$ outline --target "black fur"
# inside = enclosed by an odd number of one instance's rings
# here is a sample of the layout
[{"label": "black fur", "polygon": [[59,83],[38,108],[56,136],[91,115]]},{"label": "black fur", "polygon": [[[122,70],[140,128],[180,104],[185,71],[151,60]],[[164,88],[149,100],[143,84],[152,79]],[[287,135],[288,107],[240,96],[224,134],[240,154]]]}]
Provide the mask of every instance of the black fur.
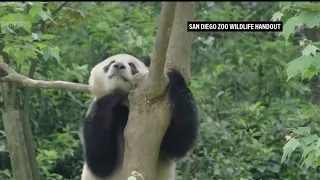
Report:
[{"label": "black fur", "polygon": [[110,67],[115,61],[110,62],[107,66],[106,66],[103,68],[104,72],[108,72],[108,71]]},{"label": "black fur", "polygon": [[[114,93],[105,96],[93,104],[94,106],[86,119],[84,126],[85,153],[86,161],[91,171],[98,177],[106,177],[112,174],[119,162],[119,157],[124,156],[119,149],[119,143],[117,139],[120,133],[122,139],[123,137],[123,131],[128,118],[129,109],[128,108],[120,104],[128,96],[118,93]],[[193,95],[187,86],[183,77],[178,71],[173,69],[167,73],[169,78],[168,97],[171,103],[172,115],[171,123],[167,130],[161,145],[160,160],[164,160],[161,158],[179,158],[184,156],[190,148],[194,145],[197,135],[198,122],[197,119],[197,111]]]},{"label": "black fur", "polygon": [[151,58],[147,57],[143,57],[142,60],[143,58],[143,63],[148,67],[150,67],[151,62]]},{"label": "black fur", "polygon": [[168,97],[171,104],[172,114],[172,118],[171,123],[168,128],[161,145],[161,154],[167,156],[171,158],[180,158],[184,156],[193,146],[197,137],[198,122],[197,117],[197,111],[195,101],[191,92],[187,86],[183,77],[177,70],[172,69],[168,73],[169,81]]},{"label": "black fur", "polygon": [[99,99],[92,104],[92,108],[85,120],[83,127],[84,142],[84,158],[88,166],[92,173],[99,177],[105,177],[111,174],[114,170],[117,165],[119,156],[121,156],[119,149],[119,141],[118,143],[119,134],[123,136],[123,131],[128,118],[129,109],[125,106],[120,104],[123,100],[127,98],[127,95],[118,93],[107,95]]}]

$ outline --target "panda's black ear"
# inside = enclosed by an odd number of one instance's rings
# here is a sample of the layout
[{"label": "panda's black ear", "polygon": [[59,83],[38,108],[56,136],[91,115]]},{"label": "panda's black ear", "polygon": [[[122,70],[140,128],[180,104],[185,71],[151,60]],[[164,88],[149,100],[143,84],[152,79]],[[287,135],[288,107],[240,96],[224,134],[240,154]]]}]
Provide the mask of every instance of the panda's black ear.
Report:
[{"label": "panda's black ear", "polygon": [[150,67],[151,59],[150,57],[143,57],[142,60],[145,65],[145,66]]},{"label": "panda's black ear", "polygon": [[106,52],[104,53],[103,53],[100,59],[100,61],[103,61],[109,57],[110,57],[110,54]]}]

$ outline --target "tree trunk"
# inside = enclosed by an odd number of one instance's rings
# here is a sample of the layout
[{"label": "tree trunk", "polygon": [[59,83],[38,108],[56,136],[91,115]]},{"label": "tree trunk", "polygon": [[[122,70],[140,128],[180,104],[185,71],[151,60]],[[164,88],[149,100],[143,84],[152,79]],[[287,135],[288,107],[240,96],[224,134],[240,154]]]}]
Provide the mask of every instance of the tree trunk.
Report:
[{"label": "tree trunk", "polygon": [[[318,75],[316,76],[314,76],[311,80],[311,94],[312,92],[311,102],[315,105],[320,105],[320,76]],[[311,39],[313,42],[317,42],[320,41],[320,30],[319,30],[315,28],[307,31],[309,31],[309,33],[307,33],[307,37],[310,32],[309,38],[307,39]]]},{"label": "tree trunk", "polygon": [[13,177],[16,180],[33,180],[28,155],[26,148],[26,143],[25,143],[23,131],[21,122],[20,115],[18,110],[12,110],[5,113],[2,115],[6,136],[8,147],[10,154],[11,163],[12,167]]},{"label": "tree trunk", "polygon": [[[17,180],[23,179],[28,180],[40,180],[38,168],[35,155],[35,149],[33,145],[32,135],[29,120],[29,108],[19,111],[19,107],[17,104],[17,82],[0,82],[0,90],[4,98],[4,102],[5,110],[3,108],[3,123],[7,141],[7,145],[9,150],[11,165],[14,179]],[[3,53],[4,44],[0,43],[0,50],[1,54],[6,62],[9,62],[7,54]],[[6,75],[4,71],[0,69],[0,78]],[[27,97],[30,95],[26,93]]]},{"label": "tree trunk", "polygon": [[[155,174],[161,142],[170,123],[171,116],[168,101],[165,94],[164,95],[168,80],[164,75],[164,66],[167,68],[176,68],[185,78],[187,83],[190,84],[190,61],[192,34],[188,32],[186,27],[187,21],[193,20],[194,14],[194,2],[177,2],[174,15],[174,23],[173,21],[172,31],[168,22],[168,29],[159,26],[166,24],[164,14],[171,14],[165,10],[165,2],[163,5],[159,21],[154,51],[148,76],[142,77],[136,77],[136,89],[130,92],[129,96],[130,106],[130,112],[127,124],[124,131],[125,147],[123,169],[123,179],[127,179],[133,170],[141,174],[145,180],[152,180],[156,179]],[[165,42],[167,37],[161,38],[159,31],[163,31],[164,35],[169,30],[171,30],[170,40],[169,44]],[[162,45],[158,44],[159,41],[163,41]],[[169,20],[171,17],[167,17]]]}]

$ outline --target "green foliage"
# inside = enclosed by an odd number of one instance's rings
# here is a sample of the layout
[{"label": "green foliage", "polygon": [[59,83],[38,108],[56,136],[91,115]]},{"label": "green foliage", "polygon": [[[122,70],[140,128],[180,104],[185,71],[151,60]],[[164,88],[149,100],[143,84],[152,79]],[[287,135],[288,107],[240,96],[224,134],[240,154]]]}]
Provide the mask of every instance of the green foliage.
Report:
[{"label": "green foliage", "polygon": [[[286,16],[291,17],[284,23],[283,32],[281,33],[284,37],[287,42],[289,38],[296,30],[296,28],[310,28],[319,27],[320,23],[320,4],[316,2],[293,2],[291,3],[279,3],[281,10],[273,15],[272,20],[280,20],[282,16],[286,17]],[[319,49],[316,44],[309,40],[304,39],[300,44],[304,48],[302,51],[302,55],[289,63],[287,67],[288,80],[300,74],[302,78],[307,78],[309,79],[315,75],[317,75],[320,68],[320,64],[317,61],[319,54],[315,52]],[[291,18],[292,13],[296,14]]]},{"label": "green foliage", "polygon": [[[317,165],[318,140],[316,135],[305,128],[293,129],[292,141],[282,149],[286,135],[290,133],[285,127],[299,127],[313,119],[320,118],[317,108],[310,104],[310,90],[307,84],[292,78],[301,72],[302,77],[310,78],[317,72],[318,64],[315,59],[319,45],[313,41],[303,39],[298,44],[289,38],[296,26],[311,27],[318,20],[313,16],[317,11],[318,4],[299,2],[280,2],[280,12],[275,13],[279,5],[273,2],[196,2],[196,19],[211,21],[245,21],[288,20],[296,14],[297,18],[285,25],[283,35],[286,39],[278,39],[276,34],[272,32],[251,33],[239,32],[196,32],[192,52],[192,83],[191,87],[198,104],[200,124],[200,133],[197,146],[190,156],[178,162],[177,180],[181,180],[190,165],[189,180],[210,180],[214,179],[243,180],[263,179],[286,180],[292,179],[303,180],[319,179],[319,174],[313,169],[301,169],[300,155],[294,152],[302,150],[304,160],[302,165],[311,166]],[[160,2],[120,2],[101,3],[97,2],[69,3],[57,13],[53,13],[63,3],[59,2],[49,2],[46,8],[42,2],[2,2],[0,6],[0,19],[8,21],[29,22],[30,26],[1,26],[5,53],[1,54],[0,58],[11,60],[10,67],[27,76],[32,63],[37,62],[34,78],[44,80],[61,80],[87,83],[90,69],[105,56],[121,53],[129,53],[139,57],[151,55],[154,43],[154,37],[161,6]],[[79,180],[82,168],[82,151],[77,133],[85,115],[90,99],[89,95],[62,90],[42,89],[30,89],[30,118],[36,146],[37,160],[44,180],[66,179]],[[1,152],[5,140],[5,134],[0,131],[0,179],[12,179],[7,147]],[[319,130],[316,120],[309,124],[314,127],[314,132]],[[41,27],[42,21],[46,22],[45,30]],[[136,178],[139,174],[133,172],[132,176]],[[312,17],[308,22],[303,17]],[[18,92],[23,95],[22,87]],[[297,57],[300,59],[289,62]],[[288,75],[291,80],[286,82]],[[0,129],[4,129],[1,122]],[[298,13],[293,9],[299,9]]]},{"label": "green foliage", "polygon": [[[320,27],[320,4],[316,2],[293,2],[289,3],[279,3],[281,9],[279,12],[275,13],[272,19],[280,19],[283,15],[289,18],[285,23],[284,28],[282,34],[284,36],[286,41],[288,41],[289,36],[295,33],[296,27],[301,29],[302,28],[307,29]],[[293,133],[289,136],[287,136],[288,141],[283,149],[283,154],[281,160],[281,164],[287,159],[285,158],[290,158],[292,152],[295,151],[298,147],[303,150],[302,157],[302,162],[301,167],[305,166],[306,168],[310,167],[315,167],[319,166],[319,155],[320,147],[318,142],[319,136],[310,134],[310,128],[304,127],[300,127],[297,129],[292,129]],[[296,76],[301,75],[301,78],[307,78],[310,80],[313,76],[318,75],[320,67],[319,57],[320,57],[319,53],[317,52],[319,49],[319,45],[311,40],[304,39],[298,43],[302,47],[303,47],[301,56],[288,63],[286,71],[288,76],[287,81]],[[292,13],[296,13],[293,17]]]},{"label": "green foliage", "polygon": [[311,129],[311,128],[304,127],[300,127],[297,129],[291,129],[293,133],[292,134],[287,136],[286,138],[290,140],[287,143],[284,147],[284,153],[281,162],[283,162],[286,158],[286,157],[290,158],[291,153],[298,147],[302,149],[303,150],[302,157],[303,163],[302,161],[301,167],[305,166],[307,168],[311,166],[311,167],[315,168],[320,165],[319,163],[320,149],[320,139],[318,135],[310,133]]}]

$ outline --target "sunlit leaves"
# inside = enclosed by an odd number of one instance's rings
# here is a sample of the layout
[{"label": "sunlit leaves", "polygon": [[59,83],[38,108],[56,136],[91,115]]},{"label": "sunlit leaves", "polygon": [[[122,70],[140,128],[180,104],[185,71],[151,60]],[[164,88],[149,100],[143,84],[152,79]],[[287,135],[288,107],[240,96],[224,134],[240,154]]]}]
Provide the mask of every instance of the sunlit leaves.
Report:
[{"label": "sunlit leaves", "polygon": [[302,141],[307,145],[308,145],[314,142],[319,139],[318,135],[314,134],[316,135],[312,135],[301,138]]},{"label": "sunlit leaves", "polygon": [[54,39],[55,37],[55,35],[49,34],[45,34],[41,36],[41,39],[45,40]]},{"label": "sunlit leaves", "polygon": [[29,13],[30,15],[34,17],[38,15],[42,10],[42,7],[41,6],[38,6],[30,8]]},{"label": "sunlit leaves", "polygon": [[298,127],[298,129],[293,128],[289,129],[293,132],[298,135],[306,135],[310,134],[311,128],[309,127]]},{"label": "sunlit leaves", "polygon": [[34,6],[29,10],[29,14],[33,17],[37,17],[37,16],[41,17],[42,20],[45,21],[48,19],[49,19],[53,22],[55,23],[53,19],[51,18],[49,13],[46,10],[45,12],[42,6]]},{"label": "sunlit leaves", "polygon": [[294,134],[291,134],[291,136],[295,136],[288,141],[284,147],[283,155],[281,161],[282,164],[284,162],[286,158],[290,158],[292,152],[298,147],[299,147],[303,150],[301,167],[304,166],[307,168],[310,167],[315,167],[319,165],[317,159],[319,158],[320,154],[320,140],[318,135],[314,134],[310,134],[310,130],[312,130],[308,127],[300,127],[297,129],[291,129]]},{"label": "sunlit leaves", "polygon": [[300,142],[297,140],[293,138],[292,139],[291,138],[283,148],[283,155],[281,159],[281,163],[283,163],[286,159],[287,157],[290,158],[292,152],[299,146],[300,146]]},{"label": "sunlit leaves", "polygon": [[[297,12],[296,16],[294,16],[290,18],[286,21],[284,25],[282,34],[286,40],[287,41],[290,36],[294,31],[296,27],[299,28],[303,25],[308,26],[306,27],[312,28],[320,24],[320,6],[318,3],[310,2],[280,2],[278,6],[282,7],[281,11],[277,12],[273,15],[272,20],[274,21],[281,18],[284,14],[285,10],[293,11]],[[295,7],[293,8],[290,7]]]},{"label": "sunlit leaves", "polygon": [[274,21],[280,21],[283,15],[283,13],[281,12],[276,12],[273,16],[271,20]]},{"label": "sunlit leaves", "polygon": [[221,74],[224,70],[223,66],[220,64],[221,65],[217,65],[216,68],[216,72],[218,75]]},{"label": "sunlit leaves", "polygon": [[316,55],[316,51],[320,48],[318,48],[315,46],[311,44],[307,45],[302,51],[302,55],[306,56],[315,55]]},{"label": "sunlit leaves", "polygon": [[43,56],[45,60],[49,60],[47,59],[51,56],[53,57],[59,62],[61,59],[59,55],[59,53],[60,49],[57,47],[53,47],[47,46],[42,49]]},{"label": "sunlit leaves", "polygon": [[289,37],[294,31],[296,27],[299,27],[303,25],[303,22],[301,17],[299,16],[294,16],[296,17],[292,17],[284,24],[283,29],[282,35],[284,36],[286,41],[287,41]]},{"label": "sunlit leaves", "polygon": [[287,77],[287,81],[301,73],[302,74],[303,74],[308,71],[309,67],[313,64],[316,64],[316,58],[312,56],[301,56],[296,59],[288,63],[286,70],[288,78]]},{"label": "sunlit leaves", "polygon": [[40,38],[39,34],[36,33],[32,33],[33,40],[40,40]]},{"label": "sunlit leaves", "polygon": [[[313,28],[320,25],[320,7],[319,3],[311,2],[280,2],[279,5],[282,9],[278,12],[273,15],[273,19],[278,18],[280,15],[288,10],[290,12],[296,12],[296,15],[288,19],[285,23],[283,28],[283,32],[281,33],[284,37],[287,42],[289,38],[295,31],[297,27],[298,28],[303,26],[309,28]],[[306,43],[307,39],[299,42],[299,46],[305,46],[302,52],[302,56],[295,59],[289,63],[288,63],[286,71],[288,76],[287,81],[296,76],[300,74],[302,78],[306,78],[311,79],[315,75],[317,75],[320,68],[319,55],[317,52],[319,49],[316,44]]]}]

